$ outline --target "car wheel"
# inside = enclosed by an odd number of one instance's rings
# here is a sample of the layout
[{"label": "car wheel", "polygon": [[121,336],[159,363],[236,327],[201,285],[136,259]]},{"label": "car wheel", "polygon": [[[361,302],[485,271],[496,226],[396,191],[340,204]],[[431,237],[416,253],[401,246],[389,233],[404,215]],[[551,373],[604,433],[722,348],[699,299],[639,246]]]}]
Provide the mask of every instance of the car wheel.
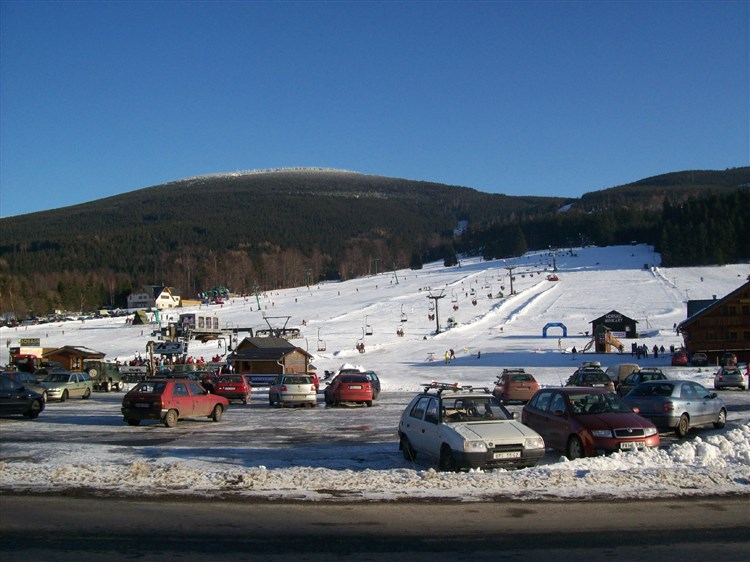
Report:
[{"label": "car wheel", "polygon": [[44,403],[45,401],[45,404],[48,400],[48,395],[46,391],[47,390],[45,390],[42,395]]},{"label": "car wheel", "polygon": [[224,410],[222,406],[220,404],[216,404],[212,411],[211,418],[214,422],[220,422],[222,418]]},{"label": "car wheel", "polygon": [[720,428],[724,428],[726,424],[726,418],[727,414],[725,409],[721,409],[719,413],[717,421],[713,424],[715,428],[720,429]]},{"label": "car wheel", "polygon": [[165,416],[164,421],[164,425],[167,427],[172,428],[177,425],[178,417],[178,413],[175,409],[170,409]]},{"label": "car wheel", "polygon": [[42,410],[42,403],[38,400],[33,400],[28,411],[23,415],[29,419],[33,419],[37,418]]},{"label": "car wheel", "polygon": [[248,403],[248,399],[249,398],[245,397],[242,399],[242,403],[246,405]]},{"label": "car wheel", "polygon": [[687,436],[690,427],[689,418],[687,414],[682,414],[680,418],[677,426],[675,432],[678,436],[683,438]]},{"label": "car wheel", "polygon": [[274,405],[274,401],[272,397],[269,394],[269,405],[272,406]]},{"label": "car wheel", "polygon": [[125,420],[128,425],[131,426],[137,426],[139,425],[141,420],[140,419],[126,418]]},{"label": "car wheel", "polygon": [[439,461],[439,470],[446,472],[457,472],[457,466],[452,451],[448,445],[444,445],[441,449]]},{"label": "car wheel", "polygon": [[369,400],[365,402],[366,406],[368,407],[372,407],[373,403],[373,401],[371,400]]},{"label": "car wheel", "polygon": [[566,453],[567,459],[573,460],[585,457],[585,453],[582,442],[579,437],[575,436],[571,436],[568,442]]},{"label": "car wheel", "polygon": [[69,395],[67,390],[64,390],[59,401],[64,402],[67,400]]},{"label": "car wheel", "polygon": [[402,434],[400,442],[400,449],[402,450],[405,460],[412,462],[416,459],[417,454],[406,436]]},{"label": "car wheel", "polygon": [[89,398],[91,394],[91,390],[88,388],[87,388],[84,393],[82,397],[84,400]]},{"label": "car wheel", "polygon": [[103,385],[103,388],[104,392],[108,392],[107,393],[111,391],[111,387],[109,382],[105,382]]}]

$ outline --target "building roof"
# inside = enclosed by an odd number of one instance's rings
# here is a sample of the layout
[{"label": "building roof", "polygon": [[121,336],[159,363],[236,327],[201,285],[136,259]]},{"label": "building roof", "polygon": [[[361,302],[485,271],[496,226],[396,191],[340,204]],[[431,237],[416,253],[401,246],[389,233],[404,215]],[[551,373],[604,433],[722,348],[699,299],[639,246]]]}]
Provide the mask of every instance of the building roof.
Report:
[{"label": "building roof", "polygon": [[43,354],[43,357],[65,353],[91,359],[102,359],[107,354],[81,346],[62,346],[64,347],[53,349]]},{"label": "building roof", "polygon": [[[709,314],[716,309],[729,300],[749,289],[750,289],[750,281],[748,281],[724,297],[713,301],[709,305],[699,309],[679,324],[677,328],[679,331],[688,326],[701,317],[706,314]],[[687,311],[691,311],[689,307]]]},{"label": "building roof", "polygon": [[638,321],[628,317],[625,315],[615,310],[611,310],[611,311],[604,315],[589,322],[591,324],[596,323],[602,321],[607,322],[609,315],[616,315],[622,317],[623,320],[632,321],[630,322],[638,323]]}]

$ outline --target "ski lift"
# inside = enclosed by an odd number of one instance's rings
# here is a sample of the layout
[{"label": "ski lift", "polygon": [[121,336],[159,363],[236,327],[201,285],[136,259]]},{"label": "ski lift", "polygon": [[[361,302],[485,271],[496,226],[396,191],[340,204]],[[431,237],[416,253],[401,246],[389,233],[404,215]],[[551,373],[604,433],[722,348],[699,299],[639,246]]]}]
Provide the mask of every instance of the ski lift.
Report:
[{"label": "ski lift", "polygon": [[365,353],[365,346],[364,341],[365,331],[363,327],[362,332],[362,337],[358,339],[355,346],[358,352],[362,354]]},{"label": "ski lift", "polygon": [[364,331],[364,335],[371,335],[373,334],[373,330],[371,326],[367,323],[367,315],[366,317],[366,322]]},{"label": "ski lift", "polygon": [[317,350],[317,351],[321,352],[322,351],[326,351],[326,346],[325,341],[320,338],[320,328],[318,328]]},{"label": "ski lift", "polygon": [[400,321],[403,322],[407,322],[408,318],[407,319],[407,314],[403,311],[403,307],[404,305],[402,303],[401,308],[401,312]]},{"label": "ski lift", "polygon": [[396,331],[397,336],[399,337],[403,337],[404,335],[404,331],[402,326],[400,325],[398,325]]},{"label": "ski lift", "polygon": [[451,302],[455,303],[458,302],[458,297],[455,291],[455,289],[452,289],[452,291]]},{"label": "ski lift", "polygon": [[472,303],[475,307],[477,304],[477,299],[475,298],[473,300],[472,298]]},{"label": "ski lift", "polygon": [[475,296],[476,294],[476,292],[474,288],[472,287],[470,291],[471,296]]},{"label": "ski lift", "polygon": [[429,303],[429,311],[431,312],[435,310],[435,301],[431,299]]}]

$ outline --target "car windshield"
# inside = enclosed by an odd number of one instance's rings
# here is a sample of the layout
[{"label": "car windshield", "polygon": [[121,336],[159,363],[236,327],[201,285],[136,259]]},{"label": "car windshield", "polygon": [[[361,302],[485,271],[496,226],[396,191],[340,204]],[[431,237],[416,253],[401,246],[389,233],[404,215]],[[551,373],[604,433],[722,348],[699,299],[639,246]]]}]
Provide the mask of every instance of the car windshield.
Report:
[{"label": "car windshield", "polygon": [[510,379],[513,382],[530,382],[534,379],[529,375],[512,375]]},{"label": "car windshield", "polygon": [[289,376],[284,379],[284,384],[291,385],[297,385],[312,384],[310,377],[306,376]]},{"label": "car windshield", "polygon": [[569,401],[574,415],[600,414],[607,413],[628,413],[632,410],[618,396],[612,393],[582,393],[580,394],[572,394],[568,396]]},{"label": "car windshield", "polygon": [[220,382],[227,383],[242,383],[244,378],[240,375],[227,375],[221,377]]},{"label": "car windshield", "polygon": [[646,397],[658,396],[659,397],[668,397],[672,395],[674,386],[671,384],[666,383],[662,384],[643,384],[636,387],[631,391],[633,396]]},{"label": "car windshield", "polygon": [[366,383],[370,381],[366,376],[362,375],[344,375],[340,378],[342,383]]},{"label": "car windshield", "polygon": [[442,401],[443,415],[443,420],[448,423],[452,423],[462,421],[470,421],[507,420],[512,418],[508,411],[492,396],[475,396],[465,397],[443,397]]},{"label": "car windshield", "polygon": [[141,383],[135,388],[131,391],[132,393],[151,394],[161,394],[166,387],[167,382],[159,381],[148,381]]},{"label": "car windshield", "polygon": [[70,375],[66,373],[51,373],[43,380],[46,382],[68,382]]},{"label": "car windshield", "polygon": [[606,383],[611,382],[609,378],[605,373],[601,372],[587,372],[589,373],[584,373],[581,379],[583,383]]}]

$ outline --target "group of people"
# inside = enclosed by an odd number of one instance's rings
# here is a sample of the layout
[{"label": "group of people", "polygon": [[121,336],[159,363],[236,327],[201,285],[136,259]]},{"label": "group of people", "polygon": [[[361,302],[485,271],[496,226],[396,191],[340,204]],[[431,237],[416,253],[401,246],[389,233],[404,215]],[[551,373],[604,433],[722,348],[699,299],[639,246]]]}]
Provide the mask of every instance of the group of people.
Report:
[{"label": "group of people", "polygon": [[[643,358],[648,359],[649,355],[649,350],[648,346],[644,344],[640,345],[634,342],[631,345],[631,355],[639,359]],[[655,343],[651,349],[654,358],[658,358],[660,353],[664,355],[666,351],[663,345],[659,346]],[[674,354],[674,345],[670,345],[670,353]]]}]

